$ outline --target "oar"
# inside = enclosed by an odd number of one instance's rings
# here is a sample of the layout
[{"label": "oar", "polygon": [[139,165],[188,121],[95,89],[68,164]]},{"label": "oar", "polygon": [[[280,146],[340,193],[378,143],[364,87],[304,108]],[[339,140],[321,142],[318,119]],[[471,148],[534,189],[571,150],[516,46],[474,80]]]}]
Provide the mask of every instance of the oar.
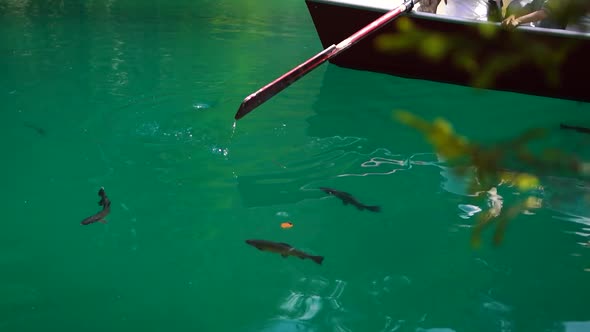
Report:
[{"label": "oar", "polygon": [[405,0],[403,4],[388,12],[338,44],[330,46],[324,50],[263,87],[245,98],[239,108],[235,116],[236,121],[240,119],[260,105],[277,94],[296,81],[326,61],[347,49],[371,33],[382,27],[397,17],[404,12],[409,11],[413,8],[414,3],[420,0]]}]

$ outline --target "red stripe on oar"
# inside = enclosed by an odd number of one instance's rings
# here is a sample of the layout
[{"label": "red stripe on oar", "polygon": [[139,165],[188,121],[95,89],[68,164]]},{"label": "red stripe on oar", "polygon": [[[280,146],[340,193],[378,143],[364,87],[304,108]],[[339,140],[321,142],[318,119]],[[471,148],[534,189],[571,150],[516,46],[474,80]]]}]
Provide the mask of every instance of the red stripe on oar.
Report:
[{"label": "red stripe on oar", "polygon": [[412,7],[414,3],[419,1],[406,0],[403,4],[388,12],[371,23],[336,45],[332,45],[306,61],[245,98],[239,108],[235,116],[236,121],[241,118],[272,97],[327,60],[345,50],[376,30],[380,28],[404,12]]}]

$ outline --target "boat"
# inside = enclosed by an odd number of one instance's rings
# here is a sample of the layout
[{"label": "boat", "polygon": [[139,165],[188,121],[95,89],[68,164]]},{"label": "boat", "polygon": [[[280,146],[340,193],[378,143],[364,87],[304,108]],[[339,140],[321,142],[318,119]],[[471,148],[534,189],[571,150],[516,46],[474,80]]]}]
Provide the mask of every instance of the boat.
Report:
[{"label": "boat", "polygon": [[[346,50],[328,60],[331,64],[350,69],[383,73],[401,77],[448,83],[472,87],[586,102],[590,102],[590,93],[587,80],[590,75],[590,33],[585,33],[534,27],[519,27],[513,30],[502,29],[498,23],[459,18],[441,14],[434,14],[410,10],[384,25]],[[322,45],[326,48],[339,43],[399,5],[393,0],[305,0],[309,12]]]}]

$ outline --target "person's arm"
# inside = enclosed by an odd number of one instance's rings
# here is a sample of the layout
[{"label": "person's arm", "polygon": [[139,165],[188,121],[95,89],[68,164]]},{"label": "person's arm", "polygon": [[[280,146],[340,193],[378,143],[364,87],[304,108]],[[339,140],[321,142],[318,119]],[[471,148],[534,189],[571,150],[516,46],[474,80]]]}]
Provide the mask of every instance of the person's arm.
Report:
[{"label": "person's arm", "polygon": [[[438,6],[441,1],[442,0],[421,0],[418,7],[417,11],[431,13],[436,13],[437,9]],[[446,0],[445,0],[445,4],[446,2]]]},{"label": "person's arm", "polygon": [[502,21],[502,26],[510,28],[515,28],[519,25],[539,21],[545,19],[548,15],[544,9],[541,9],[519,17],[515,17],[515,15],[511,15],[507,18]]}]

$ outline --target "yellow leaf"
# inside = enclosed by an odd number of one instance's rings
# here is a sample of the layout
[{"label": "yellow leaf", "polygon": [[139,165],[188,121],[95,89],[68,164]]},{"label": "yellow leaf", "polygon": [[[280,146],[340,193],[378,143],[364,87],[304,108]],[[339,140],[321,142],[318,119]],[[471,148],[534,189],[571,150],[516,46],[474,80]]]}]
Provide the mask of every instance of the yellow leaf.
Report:
[{"label": "yellow leaf", "polygon": [[540,183],[539,184],[539,180],[536,176],[529,174],[525,173],[521,173],[516,176],[514,180],[515,184],[520,191],[526,191],[534,189],[538,187]]},{"label": "yellow leaf", "polygon": [[414,28],[413,23],[406,17],[401,17],[397,19],[397,26],[399,31],[404,32],[410,31],[415,29]]}]

